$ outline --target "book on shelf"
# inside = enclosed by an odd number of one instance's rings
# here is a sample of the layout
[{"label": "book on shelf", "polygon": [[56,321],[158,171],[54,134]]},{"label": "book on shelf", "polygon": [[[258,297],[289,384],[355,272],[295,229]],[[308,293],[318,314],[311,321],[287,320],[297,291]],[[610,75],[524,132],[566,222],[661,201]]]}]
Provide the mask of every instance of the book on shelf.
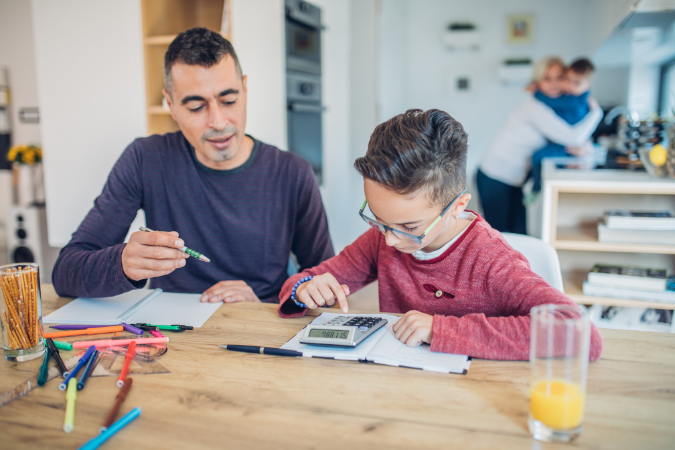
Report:
[{"label": "book on shelf", "polygon": [[675,217],[668,211],[640,211],[618,210],[608,210],[604,212],[603,220],[607,227],[612,229],[633,230],[654,230],[675,231]]},{"label": "book on shelf", "polygon": [[631,266],[621,266],[600,264],[596,264],[588,275],[588,283],[597,286],[604,286],[660,292],[666,290],[667,270],[660,268],[647,268]]},{"label": "book on shelf", "polygon": [[657,245],[675,245],[675,231],[667,230],[650,230],[646,233],[645,230],[625,229],[621,229],[611,228],[601,222],[598,225],[598,242],[613,243],[638,244]]},{"label": "book on shelf", "polygon": [[586,281],[583,284],[583,294],[587,296],[601,297],[605,297],[621,299],[648,301],[667,303],[675,303],[675,290],[667,290],[660,292],[621,288],[606,286],[600,286],[594,285]]}]

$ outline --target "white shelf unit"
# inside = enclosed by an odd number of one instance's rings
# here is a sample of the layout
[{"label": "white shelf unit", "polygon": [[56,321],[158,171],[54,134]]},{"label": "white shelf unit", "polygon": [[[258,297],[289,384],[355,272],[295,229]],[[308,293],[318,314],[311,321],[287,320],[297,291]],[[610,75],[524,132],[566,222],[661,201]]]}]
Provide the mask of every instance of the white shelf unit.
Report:
[{"label": "white shelf unit", "polygon": [[668,309],[675,309],[675,304],[583,295],[582,286],[593,265],[597,263],[644,266],[649,267],[666,267],[671,275],[675,270],[675,245],[647,245],[598,242],[597,221],[606,209],[646,210],[663,209],[675,211],[675,181],[655,179],[644,173],[607,170],[558,170],[554,162],[545,160],[543,171],[543,189],[542,239],[558,250],[563,275],[564,291],[574,301],[579,304]]}]

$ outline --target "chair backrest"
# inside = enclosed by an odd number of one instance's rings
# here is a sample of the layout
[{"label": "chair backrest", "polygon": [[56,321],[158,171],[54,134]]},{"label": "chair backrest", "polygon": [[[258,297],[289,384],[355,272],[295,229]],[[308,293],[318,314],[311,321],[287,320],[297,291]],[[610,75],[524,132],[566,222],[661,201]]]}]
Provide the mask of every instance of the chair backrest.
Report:
[{"label": "chair backrest", "polygon": [[516,250],[523,254],[530,264],[532,271],[539,275],[552,286],[563,293],[563,285],[561,271],[558,256],[556,251],[551,245],[546,243],[539,239],[529,236],[518,234],[506,233],[502,233],[507,242]]}]

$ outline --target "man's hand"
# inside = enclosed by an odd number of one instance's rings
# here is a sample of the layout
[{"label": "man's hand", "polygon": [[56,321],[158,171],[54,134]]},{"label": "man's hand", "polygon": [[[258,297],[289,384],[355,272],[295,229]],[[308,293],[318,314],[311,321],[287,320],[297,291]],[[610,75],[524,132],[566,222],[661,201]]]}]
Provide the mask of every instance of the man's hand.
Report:
[{"label": "man's hand", "polygon": [[183,240],[178,238],[179,234],[175,232],[147,232],[139,231],[132,234],[122,253],[122,264],[125,275],[130,279],[136,281],[167,275],[176,269],[185,266],[188,255],[177,249],[184,247]]},{"label": "man's hand", "polygon": [[350,292],[347,285],[340,285],[334,276],[329,273],[315,276],[310,280],[300,285],[296,290],[296,294],[295,298],[306,305],[310,309],[316,309],[317,307],[327,305],[332,307],[337,299],[343,313],[348,313],[348,303],[346,297]]},{"label": "man's hand", "polygon": [[226,303],[239,302],[260,302],[259,298],[255,294],[250,286],[247,285],[244,281],[238,280],[228,280],[219,282],[204,292],[200,298],[201,302],[209,302],[213,303],[221,301]]},{"label": "man's hand", "polygon": [[433,316],[412,310],[408,312],[395,323],[392,328],[396,338],[410,347],[419,346],[424,342],[430,344],[433,332]]}]

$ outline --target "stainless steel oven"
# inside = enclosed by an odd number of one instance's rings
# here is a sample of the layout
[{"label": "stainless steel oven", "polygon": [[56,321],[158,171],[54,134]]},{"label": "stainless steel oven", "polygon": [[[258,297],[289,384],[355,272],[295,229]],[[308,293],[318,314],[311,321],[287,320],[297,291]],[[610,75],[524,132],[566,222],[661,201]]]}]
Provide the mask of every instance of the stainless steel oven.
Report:
[{"label": "stainless steel oven", "polygon": [[324,109],[322,103],[321,62],[321,9],[309,3],[301,0],[285,0],[286,14],[286,64],[288,144],[289,150],[309,161],[320,184],[322,173],[322,113]]}]

